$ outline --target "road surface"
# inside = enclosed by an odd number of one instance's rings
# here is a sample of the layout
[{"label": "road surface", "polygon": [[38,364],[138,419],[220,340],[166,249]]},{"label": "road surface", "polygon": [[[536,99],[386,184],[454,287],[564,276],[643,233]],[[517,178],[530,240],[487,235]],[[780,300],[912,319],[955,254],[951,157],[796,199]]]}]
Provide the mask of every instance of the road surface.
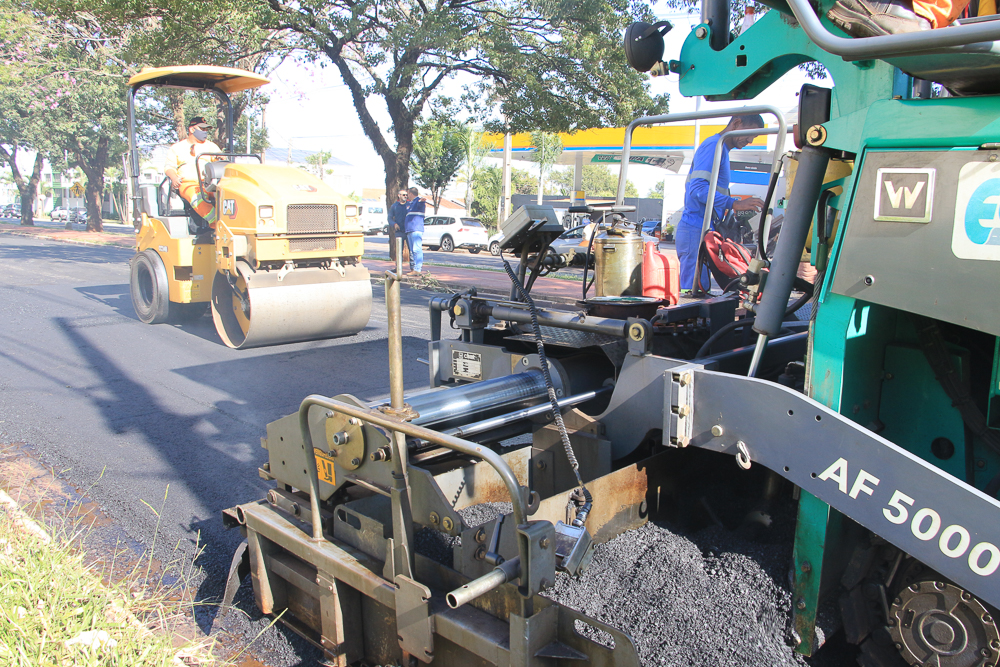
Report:
[{"label": "road surface", "polygon": [[[267,457],[259,443],[268,422],[296,411],[305,395],[350,393],[367,400],[384,396],[388,385],[386,318],[382,288],[376,286],[371,323],[355,337],[247,350],[230,350],[218,340],[210,316],[186,325],[144,325],[134,315],[128,288],[130,250],[109,247],[73,245],[0,234],[0,391],[0,444],[17,443],[98,503],[128,537],[151,546],[158,518],[142,501],[161,511],[156,556],[163,561],[194,558],[198,548],[204,548],[194,582],[200,599],[220,595],[239,533],[222,530],[221,509],[262,498],[269,486],[256,473]],[[415,359],[427,356],[428,317],[425,305],[428,293],[406,289],[402,291],[406,388],[427,387],[427,368]],[[268,665],[312,664],[314,653],[283,630],[273,630],[266,639]],[[207,613],[198,623],[208,630],[215,614]]]}]

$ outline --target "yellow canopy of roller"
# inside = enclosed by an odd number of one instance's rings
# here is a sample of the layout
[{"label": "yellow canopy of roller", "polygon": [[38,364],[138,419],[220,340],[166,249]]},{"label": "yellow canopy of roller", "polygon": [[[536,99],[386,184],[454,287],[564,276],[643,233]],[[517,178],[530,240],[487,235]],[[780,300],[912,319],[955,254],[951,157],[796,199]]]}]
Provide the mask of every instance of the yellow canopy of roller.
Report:
[{"label": "yellow canopy of roller", "polygon": [[202,65],[191,65],[151,68],[143,68],[140,72],[129,79],[129,86],[134,88],[143,85],[152,85],[196,89],[201,89],[215,87],[227,94],[259,87],[269,83],[269,78],[241,69]]}]

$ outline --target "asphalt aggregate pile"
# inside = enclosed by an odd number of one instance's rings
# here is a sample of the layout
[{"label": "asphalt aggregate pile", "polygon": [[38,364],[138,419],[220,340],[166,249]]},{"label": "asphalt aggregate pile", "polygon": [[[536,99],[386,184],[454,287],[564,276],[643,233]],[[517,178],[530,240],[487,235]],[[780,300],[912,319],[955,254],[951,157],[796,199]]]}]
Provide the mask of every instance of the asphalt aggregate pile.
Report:
[{"label": "asphalt aggregate pile", "polygon": [[[578,580],[560,572],[555,587],[545,595],[628,634],[633,639],[642,665],[713,666],[725,665],[756,666],[804,665],[806,660],[793,652],[787,637],[792,598],[785,582],[790,554],[790,545],[760,543],[739,538],[738,534],[715,526],[686,537],[664,525],[652,522],[597,547],[591,567]],[[600,642],[602,632],[592,627],[581,627],[581,633]]]}]

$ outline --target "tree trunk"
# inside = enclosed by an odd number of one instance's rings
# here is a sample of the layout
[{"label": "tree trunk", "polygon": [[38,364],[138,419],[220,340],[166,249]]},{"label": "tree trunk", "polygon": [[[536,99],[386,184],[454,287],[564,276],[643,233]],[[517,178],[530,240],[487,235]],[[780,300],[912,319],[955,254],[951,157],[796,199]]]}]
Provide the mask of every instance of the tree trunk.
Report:
[{"label": "tree trunk", "polygon": [[[413,128],[411,122],[408,126],[404,123],[394,124],[396,128],[397,148],[395,152],[379,152],[384,164],[386,176],[386,194],[387,212],[395,198],[395,194],[408,188],[409,180],[409,166],[412,149],[412,140]],[[394,227],[390,223],[389,232],[390,258],[395,262],[396,236]],[[404,268],[409,265],[409,250],[403,235],[403,256],[402,260]]]},{"label": "tree trunk", "polygon": [[87,224],[87,230],[93,232],[103,232],[103,226],[101,203],[101,198],[104,190],[105,176],[109,146],[109,137],[103,136],[98,139],[96,151],[91,155],[78,140],[78,149],[75,153],[77,164],[84,172],[87,179],[85,191],[85,199],[88,219]]},{"label": "tree trunk", "polygon": [[33,205],[41,175],[44,158],[40,151],[36,153],[31,176],[26,181],[17,164],[18,142],[14,141],[9,152],[4,146],[0,144],[0,158],[8,164],[11,170],[12,176],[21,198],[21,206],[20,225],[25,226],[33,226]]},{"label": "tree trunk", "polygon": [[177,132],[178,140],[182,140],[186,138],[187,134],[187,120],[184,116],[183,92],[177,91],[169,91],[168,97]]}]

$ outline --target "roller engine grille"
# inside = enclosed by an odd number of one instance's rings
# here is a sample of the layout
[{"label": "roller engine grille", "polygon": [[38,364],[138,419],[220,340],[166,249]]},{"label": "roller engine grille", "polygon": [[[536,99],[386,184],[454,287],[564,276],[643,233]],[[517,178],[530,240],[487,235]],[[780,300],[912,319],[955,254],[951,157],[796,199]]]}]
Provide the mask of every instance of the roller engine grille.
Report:
[{"label": "roller engine grille", "polygon": [[337,251],[337,238],[326,237],[322,238],[288,238],[289,250],[293,252]]},{"label": "roller engine grille", "polygon": [[305,204],[288,205],[286,211],[286,226],[288,234],[327,233],[334,233],[338,231],[338,214],[337,205]]}]

